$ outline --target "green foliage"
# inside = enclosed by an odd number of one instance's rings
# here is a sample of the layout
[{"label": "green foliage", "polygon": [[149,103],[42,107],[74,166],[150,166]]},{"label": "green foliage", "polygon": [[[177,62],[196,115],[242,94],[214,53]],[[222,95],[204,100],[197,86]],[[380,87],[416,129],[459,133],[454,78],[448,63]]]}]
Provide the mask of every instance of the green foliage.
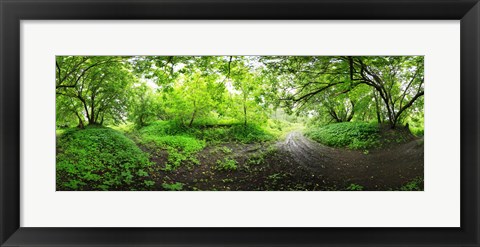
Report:
[{"label": "green foliage", "polygon": [[401,191],[423,191],[424,185],[424,180],[422,177],[418,177],[408,182],[402,186],[400,188]]},{"label": "green foliage", "polygon": [[195,156],[196,153],[201,150],[206,146],[205,141],[199,140],[189,136],[177,135],[174,136],[170,135],[164,136],[146,135],[142,135],[142,141],[146,144],[153,144],[168,151],[168,161],[165,165],[165,170],[173,170],[179,167],[184,161],[188,161],[194,164],[198,164],[198,160]]},{"label": "green foliage", "polygon": [[259,165],[263,163],[265,158],[265,155],[262,151],[261,153],[257,153],[253,155],[250,157],[249,158],[246,163],[248,165],[255,165],[255,166]]},{"label": "green foliage", "polygon": [[139,131],[140,134],[146,136],[156,136],[169,135],[184,134],[186,130],[184,127],[179,125],[174,122],[164,121],[156,121],[149,124],[149,125],[142,128]]},{"label": "green foliage", "polygon": [[365,188],[363,186],[356,184],[353,183],[349,185],[346,189],[346,190],[351,191],[361,191]]},{"label": "green foliage", "polygon": [[131,133],[131,132],[135,130],[135,125],[131,123],[128,122],[123,124],[117,125],[110,125],[106,126],[108,127],[115,130],[119,131],[125,134]]},{"label": "green foliage", "polygon": [[179,182],[176,182],[171,184],[165,183],[163,183],[162,186],[165,190],[174,191],[181,191],[183,188],[184,184]]},{"label": "green foliage", "polygon": [[155,120],[159,112],[161,112],[160,106],[158,100],[158,98],[152,91],[145,83],[136,83],[132,89],[130,97],[130,102],[128,112],[128,117],[134,124],[138,128],[140,128]]},{"label": "green foliage", "polygon": [[294,123],[281,120],[273,119],[269,119],[265,125],[263,127],[264,130],[274,136],[278,138],[282,138],[288,133],[293,130],[296,130],[303,129],[303,124],[299,123]]},{"label": "green foliage", "polygon": [[133,141],[127,138],[120,132],[107,128],[88,127],[82,130],[73,129],[67,130],[58,138],[57,149],[57,190],[120,190],[134,188],[137,190],[142,190],[149,189],[153,184],[148,179],[151,166],[147,155],[138,148]]},{"label": "green foliage", "polygon": [[103,124],[103,121],[114,123],[125,120],[125,115],[139,127],[159,118],[166,120],[176,120],[187,126],[213,118],[231,118],[245,125],[252,123],[261,125],[267,121],[268,115],[280,106],[287,113],[293,113],[308,116],[318,122],[372,121],[387,122],[393,127],[401,123],[411,123],[415,134],[420,135],[423,128],[423,94],[424,60],[423,56],[132,56],[128,57],[112,56],[56,56],[57,125],[64,127],[90,123]]},{"label": "green foliage", "polygon": [[157,121],[139,130],[139,132],[144,139],[154,138],[157,136],[169,135],[174,136],[179,135],[192,137],[203,141],[216,143],[217,142],[223,142],[236,141],[244,143],[248,143],[266,141],[274,139],[274,135],[268,132],[260,126],[255,124],[249,124],[246,126],[242,124],[228,124],[219,126],[213,125],[194,125],[190,127],[185,126],[177,122],[169,121]]},{"label": "green foliage", "polygon": [[423,114],[424,76],[424,56],[301,56],[262,56],[258,60],[267,68],[263,70],[268,82],[271,86],[270,94],[278,94],[282,100],[276,104],[282,106],[288,111],[312,117],[318,122],[328,123],[333,122],[344,122],[354,120],[366,122],[375,121],[379,123],[386,122],[392,127],[404,122],[406,118]]},{"label": "green foliage", "polygon": [[276,182],[286,177],[286,174],[279,173],[275,173],[270,175],[266,178],[271,181]]},{"label": "green foliage", "polygon": [[323,127],[313,128],[306,131],[306,135],[314,140],[326,145],[334,147],[347,147],[353,149],[368,149],[377,146],[379,143],[379,129],[377,124],[354,122],[345,122],[341,123],[331,124]]},{"label": "green foliage", "polygon": [[[56,99],[57,119],[59,123],[64,122],[70,126],[74,119],[80,127],[89,124],[117,123],[122,122],[127,109],[131,86],[136,79],[130,71],[131,67],[127,57],[105,56],[56,56]],[[68,121],[63,121],[59,119],[65,119]]]},{"label": "green foliage", "polygon": [[230,138],[235,141],[239,141],[245,143],[249,143],[265,141],[272,140],[273,136],[272,135],[268,133],[259,126],[254,124],[247,124],[246,126],[244,125],[234,125],[230,128],[229,133]]},{"label": "green foliage", "polygon": [[278,151],[276,146],[275,145],[271,145],[264,151],[260,151],[256,152],[253,154],[247,159],[245,168],[248,170],[252,168],[255,169],[255,167],[257,167],[262,164],[264,164],[265,160],[268,156],[273,156]]},{"label": "green foliage", "polygon": [[146,180],[144,181],[145,185],[149,187],[154,185],[155,183],[155,182],[150,180]]},{"label": "green foliage", "polygon": [[229,148],[225,146],[224,146],[220,148],[223,153],[226,154],[231,154],[232,153],[232,149]]},{"label": "green foliage", "polygon": [[[362,150],[366,156],[370,149],[388,143],[395,145],[413,138],[411,134],[396,134],[402,131],[385,131],[382,126],[387,125],[399,128],[407,124],[414,135],[423,136],[424,126],[423,101],[424,81],[423,56],[127,56],[56,56],[56,122],[58,142],[57,169],[57,183],[59,189],[86,190],[147,189],[159,182],[148,179],[152,169],[147,156],[122,134],[126,134],[144,149],[153,150],[156,156],[151,159],[165,161],[164,170],[171,171],[183,165],[198,164],[197,154],[208,145],[237,142],[242,143],[255,143],[272,141],[282,138],[290,131],[302,129],[304,124],[308,122],[307,136],[317,141],[333,147],[345,147]],[[276,150],[271,149],[250,157],[241,169],[249,169],[265,162],[265,157]],[[237,164],[235,160],[226,157],[217,164],[219,170],[237,170]],[[223,156],[231,156],[232,150],[225,146],[219,150]],[[181,182],[166,186],[178,187]],[[108,125],[113,128],[94,128]],[[85,130],[69,129],[74,126]]]},{"label": "green foliage", "polygon": [[153,145],[158,148],[165,149],[168,153],[168,161],[165,165],[165,170],[173,170],[177,168],[185,161],[195,164],[197,164],[198,160],[195,156],[197,152],[201,150],[206,146],[206,141],[198,139],[192,134],[190,129],[174,122],[162,121],[156,121],[138,131],[140,143],[144,144]]},{"label": "green foliage", "polygon": [[[216,127],[204,127],[195,125],[192,127],[188,127],[175,122],[163,121],[157,121],[137,131],[141,144],[153,144],[157,147],[164,149],[168,152],[168,162],[165,166],[165,170],[173,170],[179,167],[185,161],[197,164],[198,160],[195,156],[197,152],[201,150],[205,147],[207,142],[216,143],[220,142],[237,141],[245,143],[272,140],[274,137],[257,125],[251,124],[246,125],[238,124]],[[225,153],[232,153],[226,146],[222,151]]]},{"label": "green foliage", "polygon": [[418,137],[424,136],[424,130],[423,128],[419,128],[411,127],[409,128],[412,134]]},{"label": "green foliage", "polygon": [[164,92],[163,96],[165,100],[165,106],[167,115],[169,115],[171,119],[174,119],[190,127],[200,118],[206,118],[211,116],[212,110],[216,109],[217,104],[221,103],[224,90],[223,85],[216,82],[217,76],[214,74],[203,74],[199,71],[194,70],[192,73],[187,76],[182,77],[185,82],[176,84],[171,91]]},{"label": "green foliage", "polygon": [[403,119],[403,122],[409,126],[410,132],[414,135],[418,137],[420,137],[424,135],[424,123],[423,98],[421,98],[407,111],[408,115]]},{"label": "green foliage", "polygon": [[[283,173],[273,173],[275,174],[268,175],[266,178],[267,182],[266,183],[266,188],[269,190],[279,190],[279,185],[281,188],[282,181],[287,178],[287,174]],[[294,185],[295,186],[295,190],[305,190],[301,184],[300,186]]]},{"label": "green foliage", "polygon": [[227,158],[226,157],[223,161],[218,159],[216,168],[217,170],[221,170],[230,171],[237,170],[237,161],[233,159]]}]

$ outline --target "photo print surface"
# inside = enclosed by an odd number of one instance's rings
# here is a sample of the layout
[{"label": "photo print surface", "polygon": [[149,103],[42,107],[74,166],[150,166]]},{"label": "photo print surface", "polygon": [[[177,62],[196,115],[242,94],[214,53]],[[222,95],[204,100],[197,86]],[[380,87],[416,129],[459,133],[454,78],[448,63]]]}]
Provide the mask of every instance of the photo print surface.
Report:
[{"label": "photo print surface", "polygon": [[424,56],[56,56],[56,191],[404,191],[424,191]]}]

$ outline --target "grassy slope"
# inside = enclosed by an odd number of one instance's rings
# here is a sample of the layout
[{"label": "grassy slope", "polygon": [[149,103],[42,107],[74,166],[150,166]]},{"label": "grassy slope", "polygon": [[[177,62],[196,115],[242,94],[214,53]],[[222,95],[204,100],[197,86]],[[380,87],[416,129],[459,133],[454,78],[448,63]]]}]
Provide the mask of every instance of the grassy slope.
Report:
[{"label": "grassy slope", "polygon": [[133,141],[124,136],[121,132],[109,128],[95,127],[88,127],[85,129],[69,129],[58,135],[57,144],[57,190],[126,190],[131,189],[140,190],[147,189],[153,185],[153,181],[148,180],[149,171],[151,164],[147,155],[138,148]]},{"label": "grassy slope", "polygon": [[[173,177],[160,184],[165,190],[182,190],[184,184],[177,181],[183,181],[180,177],[176,177],[170,171],[176,170],[180,165],[193,164],[205,161],[205,152],[199,152],[204,149],[211,152],[218,150],[221,154],[216,162],[207,162],[212,168],[211,172],[225,173],[225,183],[231,180],[229,175],[241,168],[263,166],[265,157],[260,153],[253,153],[245,161],[232,158],[235,153],[224,145],[256,145],[262,142],[268,144],[280,138],[293,129],[299,129],[301,126],[278,121],[270,121],[262,126],[252,125],[245,127],[240,124],[198,125],[191,128],[182,127],[173,123],[164,121],[158,121],[139,130],[134,130],[128,126],[114,127],[116,129],[88,127],[84,130],[72,129],[57,131],[58,140],[57,151],[57,190],[153,190],[151,174],[156,174],[155,170],[163,167],[163,176]],[[376,147],[384,143],[386,138],[395,143],[402,141],[402,135],[398,135],[394,132],[388,131],[375,124],[357,123],[342,123],[307,130],[307,136],[332,146],[364,149]],[[163,152],[165,159],[155,168],[148,159],[149,154],[142,152],[130,138],[125,137],[125,133],[151,155],[155,152]],[[416,190],[419,183],[407,184],[402,190]]]},{"label": "grassy slope", "polygon": [[[98,127],[88,127],[82,130],[74,128],[57,130],[57,190],[116,190],[133,189],[138,190],[149,189],[153,182],[148,179],[152,164],[149,160],[149,155],[141,150],[135,143],[146,146],[151,150],[160,150],[168,152],[168,158],[165,164],[159,164],[164,166],[166,170],[174,170],[184,163],[199,163],[196,154],[207,146],[230,142],[249,143],[263,142],[274,140],[280,137],[292,126],[288,123],[277,121],[271,121],[264,126],[251,124],[246,126],[239,124],[226,124],[218,126],[196,126],[189,128],[166,121],[157,121],[139,130],[133,130],[128,126],[121,126],[112,128]],[[225,164],[232,166],[231,161],[227,160]],[[131,138],[126,138],[125,133]]]},{"label": "grassy slope", "polygon": [[401,127],[394,130],[392,130],[387,126],[383,126],[376,123],[350,122],[345,122],[341,123],[336,123],[320,127],[309,128],[305,133],[305,135],[316,141],[328,146],[337,147],[346,147],[352,149],[369,149],[382,147],[397,143],[402,143],[412,139],[413,135],[407,130]]}]

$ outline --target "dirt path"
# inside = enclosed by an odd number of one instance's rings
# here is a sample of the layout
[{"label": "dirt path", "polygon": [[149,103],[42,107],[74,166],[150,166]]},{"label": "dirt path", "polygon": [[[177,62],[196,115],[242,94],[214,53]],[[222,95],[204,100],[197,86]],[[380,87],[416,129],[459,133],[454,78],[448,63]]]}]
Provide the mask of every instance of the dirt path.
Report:
[{"label": "dirt path", "polygon": [[[346,190],[353,184],[362,186],[362,190],[397,190],[403,185],[418,177],[423,178],[423,140],[419,139],[406,143],[393,145],[388,149],[371,150],[367,155],[360,151],[328,147],[304,137],[301,131],[297,130],[289,133],[284,141],[259,143],[223,143],[209,146],[197,154],[198,164],[185,164],[173,171],[166,171],[162,170],[167,159],[167,151],[159,151],[145,150],[152,153],[152,161],[158,164],[158,170],[154,175],[156,190],[163,190],[163,184],[173,184],[178,182],[183,184],[183,190],[202,190],[206,191],[219,190],[249,191],[258,190],[262,191],[315,190]],[[234,160],[238,168],[231,170],[219,170],[217,166],[226,160]]]},{"label": "dirt path", "polygon": [[310,171],[317,176],[321,177],[322,183],[334,186],[344,186],[351,183],[363,185],[366,190],[373,190],[395,188],[417,177],[423,177],[423,166],[424,162],[423,145],[423,139],[415,140],[386,149],[373,150],[366,154],[361,151],[333,148],[325,146],[304,137],[302,133],[298,131],[294,131],[288,134],[284,142],[276,143],[280,150],[290,156],[292,165],[304,168]]}]

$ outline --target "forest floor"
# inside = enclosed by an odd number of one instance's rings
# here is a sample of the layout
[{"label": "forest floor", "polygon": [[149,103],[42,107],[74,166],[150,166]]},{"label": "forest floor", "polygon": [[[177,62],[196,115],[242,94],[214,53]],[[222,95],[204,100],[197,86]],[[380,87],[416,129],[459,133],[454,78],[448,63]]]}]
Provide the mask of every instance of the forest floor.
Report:
[{"label": "forest floor", "polygon": [[328,147],[317,142],[312,141],[306,138],[299,131],[295,131],[288,134],[285,142],[279,143],[280,149],[289,154],[287,157],[291,158],[291,163],[297,166],[302,166],[320,176],[325,184],[329,184],[333,186],[341,187],[347,184],[357,184],[362,186],[366,190],[383,190],[396,188],[400,187],[409,181],[419,177],[423,177],[424,152],[423,143],[423,138],[392,146],[382,149],[372,150],[367,153],[362,151]]},{"label": "forest floor", "polygon": [[[173,171],[164,171],[160,164],[164,164],[167,158],[166,153],[143,150],[152,153],[151,158],[158,166],[154,174],[155,190],[226,190],[247,191],[256,190],[403,190],[423,190],[423,171],[424,157],[423,138],[416,138],[403,143],[397,143],[381,148],[364,151],[328,147],[305,137],[301,131],[295,130],[288,133],[284,139],[279,141],[249,144],[237,143],[226,143],[209,146],[197,154],[199,164],[183,165]],[[232,161],[236,165],[234,170],[219,169],[219,165]]]}]

